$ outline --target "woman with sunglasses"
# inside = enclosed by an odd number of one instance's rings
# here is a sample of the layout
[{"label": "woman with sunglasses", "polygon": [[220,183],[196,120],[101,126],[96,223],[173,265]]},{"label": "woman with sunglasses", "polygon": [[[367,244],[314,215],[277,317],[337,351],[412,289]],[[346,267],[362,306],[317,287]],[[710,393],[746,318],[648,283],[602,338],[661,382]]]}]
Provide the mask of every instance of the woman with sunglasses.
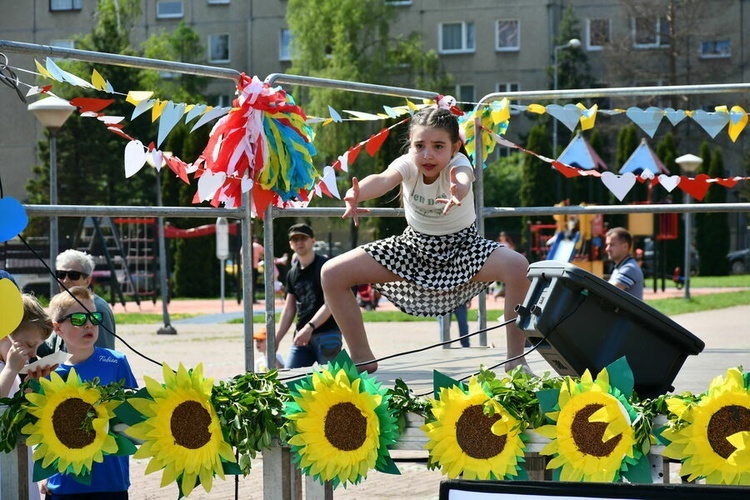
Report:
[{"label": "woman with sunglasses", "polygon": [[[84,382],[98,378],[102,386],[114,382],[123,382],[125,387],[137,388],[137,383],[125,355],[116,351],[95,346],[103,316],[95,310],[93,295],[86,287],[74,286],[69,291],[55,295],[49,303],[49,312],[55,332],[63,339],[71,357],[69,361],[59,366],[55,371],[65,379],[72,367]],[[46,499],[71,498],[66,495],[79,495],[86,494],[86,498],[128,499],[129,475],[129,456],[106,455],[102,462],[93,462],[90,484],[85,485],[73,479],[71,475],[55,473],[41,487],[41,491],[46,495]]]},{"label": "woman with sunglasses", "polygon": [[[69,249],[59,254],[56,259],[56,275],[60,292],[64,292],[66,288],[77,286],[91,287],[92,275],[95,265],[93,257],[86,253],[73,249]],[[100,313],[102,317],[99,330],[99,336],[95,346],[115,350],[115,324],[114,315],[108,303],[101,297],[92,293],[96,311]],[[45,356],[59,350],[67,350],[61,338],[54,333],[50,337],[38,350],[39,356]]]}]

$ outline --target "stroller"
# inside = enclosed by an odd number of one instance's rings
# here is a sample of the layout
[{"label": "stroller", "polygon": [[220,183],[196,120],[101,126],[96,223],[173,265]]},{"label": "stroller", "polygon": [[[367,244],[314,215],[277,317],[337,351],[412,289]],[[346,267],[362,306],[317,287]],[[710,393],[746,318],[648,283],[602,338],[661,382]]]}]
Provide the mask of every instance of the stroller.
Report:
[{"label": "stroller", "polygon": [[357,301],[360,307],[366,310],[376,310],[381,294],[373,288],[371,284],[363,284],[356,287],[356,291]]}]

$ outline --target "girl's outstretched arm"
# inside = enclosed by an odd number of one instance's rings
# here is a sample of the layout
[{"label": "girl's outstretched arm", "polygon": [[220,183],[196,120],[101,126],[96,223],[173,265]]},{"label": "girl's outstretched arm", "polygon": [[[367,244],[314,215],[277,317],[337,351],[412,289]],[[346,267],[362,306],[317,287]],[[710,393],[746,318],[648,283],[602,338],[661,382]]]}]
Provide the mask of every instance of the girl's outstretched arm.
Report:
[{"label": "girl's outstretched arm", "polygon": [[402,179],[401,174],[394,169],[387,169],[381,173],[369,175],[360,183],[356,177],[352,177],[352,186],[346,193],[344,198],[346,210],[342,218],[352,217],[357,227],[359,213],[366,213],[370,210],[358,208],[358,202],[376,198],[388,192],[400,183]]},{"label": "girl's outstretched arm", "polygon": [[450,172],[450,198],[439,198],[435,201],[446,203],[443,212],[443,216],[454,206],[461,205],[463,199],[465,198],[469,191],[472,180],[472,178],[469,171],[462,167],[453,167]]}]

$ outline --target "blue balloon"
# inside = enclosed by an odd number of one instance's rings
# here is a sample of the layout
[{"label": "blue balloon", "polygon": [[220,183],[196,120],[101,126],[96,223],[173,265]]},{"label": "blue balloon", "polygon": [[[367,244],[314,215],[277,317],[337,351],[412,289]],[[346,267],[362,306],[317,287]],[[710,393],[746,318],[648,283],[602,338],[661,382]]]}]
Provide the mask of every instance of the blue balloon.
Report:
[{"label": "blue balloon", "polygon": [[25,229],[28,223],[28,217],[22,204],[12,197],[0,198],[0,214],[2,214],[2,218],[0,218],[0,242],[4,242],[16,236]]}]

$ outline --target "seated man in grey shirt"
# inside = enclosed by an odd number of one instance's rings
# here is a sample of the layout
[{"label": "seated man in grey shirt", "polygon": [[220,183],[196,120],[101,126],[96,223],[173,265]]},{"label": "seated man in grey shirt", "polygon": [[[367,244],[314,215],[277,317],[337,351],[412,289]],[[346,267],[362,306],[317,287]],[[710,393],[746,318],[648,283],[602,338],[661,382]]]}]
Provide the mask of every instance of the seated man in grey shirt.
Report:
[{"label": "seated man in grey shirt", "polygon": [[644,278],[643,273],[636,259],[631,255],[630,250],[632,243],[632,236],[625,228],[619,227],[608,230],[606,237],[605,250],[608,256],[615,264],[615,266],[610,277],[609,282],[617,287],[626,291],[637,298],[643,301],[643,296]]}]

